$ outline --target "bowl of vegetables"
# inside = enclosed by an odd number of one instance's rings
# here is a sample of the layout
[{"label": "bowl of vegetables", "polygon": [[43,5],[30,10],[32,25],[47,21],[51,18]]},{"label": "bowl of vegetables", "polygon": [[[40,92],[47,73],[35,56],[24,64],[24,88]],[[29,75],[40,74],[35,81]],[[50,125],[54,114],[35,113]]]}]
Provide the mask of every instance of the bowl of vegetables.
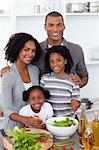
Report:
[{"label": "bowl of vegetables", "polygon": [[47,130],[51,132],[54,136],[56,139],[67,139],[68,138],[75,133],[78,127],[78,120],[75,119],[71,117],[53,117],[49,119],[46,121],[46,126]]}]

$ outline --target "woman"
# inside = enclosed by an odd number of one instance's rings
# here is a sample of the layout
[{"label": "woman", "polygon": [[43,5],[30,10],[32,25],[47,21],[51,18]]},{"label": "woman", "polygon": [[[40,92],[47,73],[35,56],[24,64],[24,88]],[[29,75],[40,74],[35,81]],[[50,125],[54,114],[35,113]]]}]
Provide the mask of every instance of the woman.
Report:
[{"label": "woman", "polygon": [[26,102],[23,101],[22,96],[23,91],[26,90],[33,85],[38,85],[39,83],[39,70],[37,66],[30,64],[39,59],[40,50],[40,46],[37,40],[33,38],[30,34],[24,33],[18,33],[11,36],[4,50],[5,50],[5,58],[12,63],[11,70],[11,72],[5,74],[2,79],[2,97],[3,103],[2,101],[4,116],[4,130],[6,131],[13,128],[18,125],[18,122],[20,122],[24,124],[27,124],[32,126],[32,117],[24,117],[18,114],[19,111],[22,106],[26,105]]}]

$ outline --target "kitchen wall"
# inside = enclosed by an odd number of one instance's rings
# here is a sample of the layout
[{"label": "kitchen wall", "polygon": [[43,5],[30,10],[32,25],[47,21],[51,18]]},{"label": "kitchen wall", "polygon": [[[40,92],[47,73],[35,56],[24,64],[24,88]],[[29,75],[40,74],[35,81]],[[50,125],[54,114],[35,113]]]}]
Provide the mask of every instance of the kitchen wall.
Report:
[{"label": "kitchen wall", "polygon": [[88,83],[85,87],[81,88],[81,97],[88,97],[92,99],[95,98],[99,98],[99,76],[98,78],[99,74],[99,64],[90,64],[92,65],[87,65],[88,70],[89,74],[89,79]]}]

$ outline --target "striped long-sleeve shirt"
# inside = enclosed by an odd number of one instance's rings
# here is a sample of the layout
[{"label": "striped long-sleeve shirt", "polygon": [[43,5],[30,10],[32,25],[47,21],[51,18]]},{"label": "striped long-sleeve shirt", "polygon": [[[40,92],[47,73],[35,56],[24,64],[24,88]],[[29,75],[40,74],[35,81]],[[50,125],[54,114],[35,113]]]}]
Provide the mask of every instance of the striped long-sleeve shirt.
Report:
[{"label": "striped long-sleeve shirt", "polygon": [[63,77],[57,77],[53,74],[55,73],[47,73],[49,74],[44,74],[41,79],[41,87],[42,85],[45,89],[49,90],[49,91],[51,95],[50,99],[46,100],[51,103],[53,107],[53,109],[56,115],[64,114],[68,113],[71,109],[70,104],[72,99],[76,99],[76,100],[80,101],[80,90],[79,86],[74,84],[73,81],[70,80],[67,76]]}]

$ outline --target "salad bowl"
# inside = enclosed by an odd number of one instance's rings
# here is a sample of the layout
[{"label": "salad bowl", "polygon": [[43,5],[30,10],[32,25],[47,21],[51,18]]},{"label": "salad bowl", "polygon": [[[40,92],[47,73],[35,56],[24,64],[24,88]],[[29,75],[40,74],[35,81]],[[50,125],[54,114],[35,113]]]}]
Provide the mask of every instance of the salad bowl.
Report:
[{"label": "salad bowl", "polygon": [[46,126],[47,130],[51,132],[54,136],[56,139],[67,139],[68,138],[75,133],[78,127],[78,120],[75,119],[71,117],[53,117],[49,119],[46,121]]}]

